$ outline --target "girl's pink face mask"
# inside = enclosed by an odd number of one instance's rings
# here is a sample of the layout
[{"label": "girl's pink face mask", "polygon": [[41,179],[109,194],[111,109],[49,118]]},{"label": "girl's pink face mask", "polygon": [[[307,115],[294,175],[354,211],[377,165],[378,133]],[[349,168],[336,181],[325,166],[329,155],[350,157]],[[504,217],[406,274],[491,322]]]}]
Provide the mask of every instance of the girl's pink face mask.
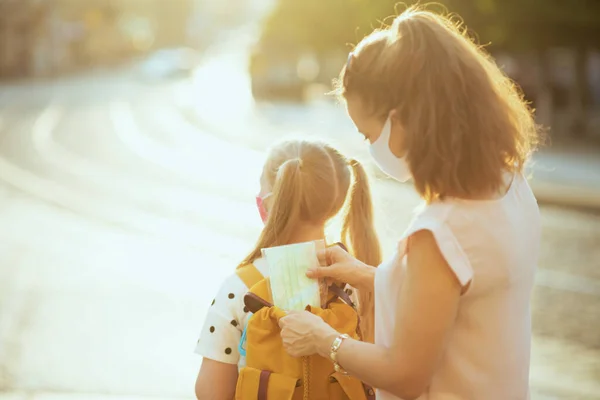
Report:
[{"label": "girl's pink face mask", "polygon": [[266,222],[268,218],[268,212],[264,204],[265,199],[269,197],[271,195],[270,193],[263,196],[257,195],[256,198],[256,202],[259,213],[263,223],[267,223]]}]

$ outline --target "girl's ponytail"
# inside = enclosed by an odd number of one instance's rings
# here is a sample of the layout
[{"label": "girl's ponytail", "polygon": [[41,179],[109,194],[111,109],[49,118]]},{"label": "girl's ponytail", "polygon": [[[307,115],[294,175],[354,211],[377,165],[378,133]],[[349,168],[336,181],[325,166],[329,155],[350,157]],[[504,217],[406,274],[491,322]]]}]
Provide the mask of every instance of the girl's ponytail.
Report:
[{"label": "girl's ponytail", "polygon": [[272,246],[287,244],[300,218],[303,201],[303,190],[302,167],[303,161],[299,158],[293,158],[286,161],[278,168],[275,181],[273,188],[273,201],[265,229],[265,231],[272,232],[275,236],[272,242]]},{"label": "girl's ponytail", "polygon": [[301,216],[304,192],[304,188],[302,176],[302,160],[298,157],[287,160],[278,168],[273,188],[272,189],[271,205],[268,218],[260,236],[253,251],[239,264],[238,268],[251,263],[261,257],[261,250],[264,248],[288,244],[296,226]]},{"label": "girl's ponytail", "polygon": [[[358,259],[368,265],[376,267],[381,263],[382,256],[379,242],[374,225],[374,213],[369,184],[366,172],[363,167],[358,161],[352,159],[348,162],[353,172],[353,182],[350,189],[343,221],[341,236],[343,242],[349,245],[352,250],[352,254]],[[359,314],[361,318],[361,329],[365,341],[374,342],[374,292],[362,290],[358,293],[359,309]]]}]

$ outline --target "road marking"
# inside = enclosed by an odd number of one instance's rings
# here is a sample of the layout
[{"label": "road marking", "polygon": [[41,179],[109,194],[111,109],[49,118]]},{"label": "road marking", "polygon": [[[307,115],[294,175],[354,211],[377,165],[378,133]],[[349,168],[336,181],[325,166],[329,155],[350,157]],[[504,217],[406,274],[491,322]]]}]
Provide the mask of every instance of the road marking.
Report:
[{"label": "road marking", "polygon": [[64,113],[62,109],[55,104],[50,104],[40,115],[35,122],[32,129],[32,139],[34,147],[41,157],[46,158],[57,158],[51,156],[57,152],[56,146],[54,146],[51,137],[52,133],[61,120]]},{"label": "road marking", "polygon": [[40,199],[86,215],[94,217],[104,221],[131,228],[140,232],[157,236],[169,243],[179,243],[223,254],[228,254],[232,248],[247,248],[247,243],[239,238],[220,234],[212,229],[189,223],[177,222],[167,218],[156,216],[134,209],[124,211],[119,204],[112,205],[106,200],[100,201],[96,198],[70,189],[57,183],[38,176],[29,171],[24,170],[0,157],[0,179],[13,186]]},{"label": "road marking", "polygon": [[[252,166],[252,169],[258,169],[258,174],[260,174],[260,169],[265,158],[265,154],[230,142],[217,137],[218,132],[212,133],[208,133],[189,122],[186,118],[182,116],[180,110],[176,110],[174,106],[170,106],[161,108],[161,112],[153,114],[154,121],[165,131],[171,132],[175,140],[175,144],[184,150],[190,150],[194,152],[196,156],[203,153],[214,154],[221,154],[233,160],[244,160],[245,166]],[[239,172],[245,173],[238,168],[234,168]]]},{"label": "road marking", "polygon": [[[178,151],[173,151],[161,145],[141,132],[136,122],[130,104],[120,101],[110,103],[110,116],[118,137],[134,154],[162,168],[175,173],[195,183],[204,186],[208,184],[230,189],[234,181],[236,185],[240,183],[239,172],[254,168],[249,164],[245,166],[246,160],[232,159],[225,154],[213,152],[211,148],[205,147],[198,152],[185,149]],[[235,171],[230,170],[231,165],[236,167]],[[256,183],[259,178],[255,178]]]},{"label": "road marking", "polygon": [[[133,202],[137,206],[147,210],[178,217],[192,218],[194,222],[213,227],[223,233],[235,234],[241,231],[251,231],[256,222],[255,213],[251,212],[253,205],[250,194],[247,201],[237,201],[225,196],[213,195],[214,190],[204,190],[202,194],[195,190],[189,190],[172,185],[168,187],[161,186],[154,182],[133,179],[119,172],[101,166],[69,151],[53,140],[52,132],[59,122],[62,112],[56,107],[49,107],[38,119],[34,125],[33,134],[34,146],[40,157],[53,167],[57,167],[67,177],[79,178],[87,190],[93,189],[94,195],[101,198],[110,197],[114,202],[126,201]],[[82,189],[80,184],[78,189]]]},{"label": "road marking", "polygon": [[176,134],[179,143],[178,150],[173,150],[158,143],[142,133],[137,123],[131,106],[124,102],[113,102],[110,106],[111,119],[118,137],[136,155],[182,177],[187,181],[206,190],[221,191],[240,198],[253,197],[258,190],[258,182],[264,158],[262,154],[210,136],[199,130],[176,113],[161,109],[152,116],[152,122],[163,129],[182,131]]}]

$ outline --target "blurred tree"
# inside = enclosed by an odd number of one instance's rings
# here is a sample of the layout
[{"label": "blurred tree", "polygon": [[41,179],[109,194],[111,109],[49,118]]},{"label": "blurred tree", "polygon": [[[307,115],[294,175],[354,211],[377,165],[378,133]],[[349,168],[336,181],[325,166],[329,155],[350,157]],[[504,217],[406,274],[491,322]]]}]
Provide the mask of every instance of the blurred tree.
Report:
[{"label": "blurred tree", "polygon": [[379,0],[375,1],[363,0],[305,0],[301,1],[293,0],[279,0],[273,11],[264,23],[261,42],[268,46],[276,46],[294,52],[298,50],[330,51],[344,46],[349,42],[356,43],[373,29],[372,25],[378,18],[392,14],[394,10],[394,2],[389,0]]},{"label": "blurred tree", "polygon": [[455,0],[445,0],[449,9],[458,13],[467,23],[470,29],[477,33],[480,43],[490,44],[490,50],[501,49],[513,52],[530,52],[536,55],[537,72],[537,90],[536,100],[538,112],[538,120],[545,125],[553,125],[554,112],[550,78],[548,49],[555,47],[565,47],[574,50],[575,79],[569,90],[567,102],[568,103],[571,133],[578,136],[586,135],[588,117],[587,113],[590,98],[587,68],[588,49],[600,46],[600,1],[596,0],[509,0],[477,0],[473,1]]},{"label": "blurred tree", "polygon": [[600,0],[571,0],[567,2],[563,0],[476,0],[472,1],[458,0],[445,0],[448,9],[459,14],[466,21],[470,28],[478,33],[483,42],[490,42],[495,46],[504,47],[515,50],[528,50],[534,48],[553,46],[569,46],[582,43],[598,44],[600,40],[598,33],[600,26]]},{"label": "blurred tree", "polygon": [[[478,36],[481,43],[490,43],[494,46],[515,50],[529,50],[533,48],[552,46],[568,46],[582,44],[600,44],[600,0],[504,0],[442,0],[438,3],[450,12],[458,14]],[[279,0],[274,10],[265,23],[263,37],[264,41],[317,50],[327,50],[357,42],[374,28],[379,27],[386,17],[401,11],[405,6],[401,5],[395,0]],[[407,1],[407,5],[423,2]]]}]

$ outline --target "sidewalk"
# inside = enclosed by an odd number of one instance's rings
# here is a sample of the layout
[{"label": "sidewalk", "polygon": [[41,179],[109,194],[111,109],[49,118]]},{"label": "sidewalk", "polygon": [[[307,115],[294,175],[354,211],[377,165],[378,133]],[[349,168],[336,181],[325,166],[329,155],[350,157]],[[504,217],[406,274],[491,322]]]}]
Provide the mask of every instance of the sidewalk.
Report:
[{"label": "sidewalk", "polygon": [[531,185],[539,201],[563,205],[596,209],[600,209],[600,150],[596,147],[585,148],[581,146],[572,148],[555,148],[543,149],[535,155],[529,170],[532,176]]}]

